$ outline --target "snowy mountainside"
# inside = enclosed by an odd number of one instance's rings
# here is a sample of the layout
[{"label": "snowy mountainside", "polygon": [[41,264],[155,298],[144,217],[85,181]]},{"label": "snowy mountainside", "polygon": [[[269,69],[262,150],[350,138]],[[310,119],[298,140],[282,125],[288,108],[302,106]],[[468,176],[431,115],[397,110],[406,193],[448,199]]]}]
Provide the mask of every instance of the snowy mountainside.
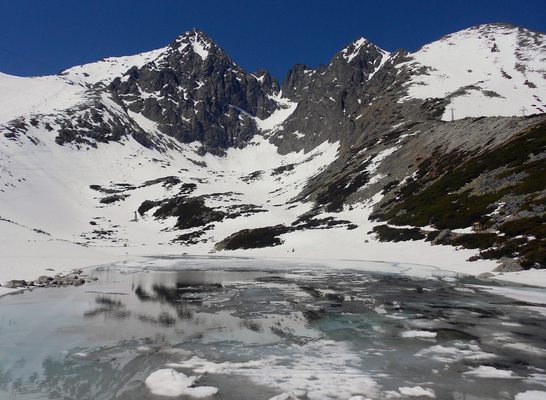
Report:
[{"label": "snowy mountainside", "polygon": [[[101,143],[91,151],[78,151],[74,146],[59,146],[46,130],[39,127],[30,129],[29,136],[43,138],[38,145],[29,140],[23,143],[10,142],[2,151],[0,191],[2,197],[1,218],[45,232],[52,238],[97,247],[129,247],[147,246],[155,251],[163,245],[173,251],[182,247],[176,242],[180,235],[194,233],[205,236],[195,241],[200,252],[212,251],[214,244],[238,229],[259,227],[265,224],[289,224],[310,208],[308,204],[291,204],[292,197],[302,189],[308,179],[334,160],[337,152],[337,144],[325,144],[307,155],[302,152],[283,156],[276,152],[274,146],[258,137],[244,149],[230,149],[223,158],[209,154],[204,157],[197,156],[198,143],[179,148],[162,151],[146,148],[131,138],[106,144]],[[177,219],[176,215],[154,216],[155,206],[141,213],[137,211],[147,201],[160,201],[171,198],[189,198],[203,200],[202,207],[222,214],[220,219],[208,224],[205,217],[187,229],[173,229]],[[195,215],[204,210],[194,210]],[[11,222],[3,221],[3,227]]]},{"label": "snowy mountainside", "polygon": [[442,120],[451,120],[452,116],[457,119],[466,117],[528,115],[546,112],[546,99],[544,95],[546,91],[546,35],[507,25],[495,24],[477,26],[444,37],[436,42],[426,45],[416,52],[410,55],[410,61],[402,64],[398,68],[407,67],[413,71],[413,77],[407,84],[409,98],[449,98],[449,103],[442,116]]},{"label": "snowy mountainside", "polygon": [[[280,85],[265,71],[247,73],[204,33],[192,29],[162,48],[134,56],[110,58],[65,70],[57,76],[24,78],[0,74],[0,233],[18,232],[16,238],[0,241],[0,249],[9,245],[12,265],[21,265],[13,249],[20,248],[20,254],[61,243],[117,254],[208,253],[230,251],[273,256],[290,255],[305,257],[354,258],[395,261],[401,250],[407,262],[455,266],[482,273],[492,258],[511,257],[527,268],[544,266],[544,200],[545,117],[544,34],[496,24],[467,29],[434,42],[413,53],[388,53],[361,37],[340,50],[327,65],[314,68],[296,64]],[[468,258],[479,260],[464,268]]]},{"label": "snowy mountainside", "polygon": [[86,92],[85,88],[64,77],[55,76],[35,77],[31,78],[11,76],[0,72],[0,124],[4,124],[23,116],[35,114],[52,114],[64,110],[68,106],[75,105],[83,100]]},{"label": "snowy mountainside", "polygon": [[150,51],[131,56],[113,57],[108,57],[99,61],[87,64],[71,67],[59,73],[59,75],[64,76],[72,81],[86,84],[91,86],[99,83],[106,84],[110,83],[114,78],[118,77],[133,67],[141,67],[147,63],[152,61],[161,55],[165,48]]}]

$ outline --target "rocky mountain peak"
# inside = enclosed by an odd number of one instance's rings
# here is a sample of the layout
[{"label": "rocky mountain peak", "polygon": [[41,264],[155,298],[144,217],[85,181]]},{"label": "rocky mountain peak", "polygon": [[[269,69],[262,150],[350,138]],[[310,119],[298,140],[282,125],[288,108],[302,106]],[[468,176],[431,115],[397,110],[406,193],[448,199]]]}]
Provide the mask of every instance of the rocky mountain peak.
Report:
[{"label": "rocky mountain peak", "polygon": [[342,57],[349,63],[360,53],[364,51],[368,50],[368,48],[372,49],[376,47],[370,42],[366,38],[360,37],[352,42],[344,48],[341,52]]},{"label": "rocky mountain peak", "polygon": [[272,77],[270,73],[266,70],[262,69],[260,69],[255,72],[251,74],[251,75],[255,77],[257,81],[265,87],[270,88],[273,92],[277,92],[280,90],[279,85],[276,79]]},{"label": "rocky mountain peak", "polygon": [[344,68],[348,65],[356,69],[362,70],[363,74],[369,74],[376,70],[386,59],[389,55],[389,53],[375,45],[366,39],[362,37],[355,40],[346,46],[333,57],[329,67],[340,68]]},{"label": "rocky mountain peak", "polygon": [[194,27],[193,29],[180,35],[173,41],[169,47],[176,49],[182,53],[189,51],[191,51],[199,56],[203,60],[207,59],[211,51],[216,53],[221,50],[206,34]]},{"label": "rocky mountain peak", "polygon": [[303,64],[296,64],[289,70],[284,79],[282,85],[282,92],[284,96],[298,102],[301,99],[313,78],[317,71],[308,67]]},{"label": "rocky mountain peak", "polygon": [[258,131],[253,117],[267,118],[278,106],[271,96],[278,91],[278,85],[268,73],[262,71],[255,74],[249,74],[229,59],[225,52],[201,31],[194,29],[179,36],[154,60],[140,67],[133,67],[125,75],[114,80],[109,87],[117,99],[132,112],[138,114],[155,123],[160,131],[184,143],[198,141],[202,143],[204,152],[222,153],[225,148],[243,146]]}]

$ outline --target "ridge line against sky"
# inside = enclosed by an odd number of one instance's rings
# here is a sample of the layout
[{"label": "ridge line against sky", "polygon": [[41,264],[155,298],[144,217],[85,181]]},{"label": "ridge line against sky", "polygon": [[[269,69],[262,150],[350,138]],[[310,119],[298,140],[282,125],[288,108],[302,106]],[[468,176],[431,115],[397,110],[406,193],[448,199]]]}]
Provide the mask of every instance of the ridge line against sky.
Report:
[{"label": "ridge line against sky", "polygon": [[165,46],[180,34],[195,27],[201,30],[227,52],[231,59],[249,72],[264,68],[280,81],[294,64],[302,63],[312,67],[328,62],[334,54],[356,38],[363,37],[385,50],[393,51],[401,48],[412,51],[445,35],[472,26],[484,23],[504,22],[542,32],[546,31],[546,0],[515,0],[454,0],[450,1],[432,0],[409,1],[394,0],[387,2],[346,0],[328,1],[324,0],[274,1],[254,0],[213,1],[159,0],[152,2],[141,0],[80,0],[76,2],[72,0],[6,0],[0,3],[0,15],[4,16],[0,29],[0,72],[22,76],[54,74],[71,66],[93,62],[105,57],[131,55]]}]

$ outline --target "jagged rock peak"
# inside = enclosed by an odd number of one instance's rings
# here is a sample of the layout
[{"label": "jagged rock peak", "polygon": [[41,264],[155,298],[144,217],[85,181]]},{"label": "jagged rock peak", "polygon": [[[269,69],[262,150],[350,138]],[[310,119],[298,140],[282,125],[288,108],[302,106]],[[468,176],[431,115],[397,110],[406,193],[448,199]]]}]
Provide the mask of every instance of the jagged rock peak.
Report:
[{"label": "jagged rock peak", "polygon": [[352,42],[341,50],[338,54],[348,63],[349,63],[358,56],[362,54],[375,54],[388,55],[389,53],[375,45],[366,39],[361,37]]},{"label": "jagged rock peak", "polygon": [[275,92],[279,91],[279,85],[276,79],[272,77],[270,73],[266,70],[264,69],[260,69],[255,72],[251,74],[258,82],[268,88],[272,87]]},{"label": "jagged rock peak", "polygon": [[304,88],[309,85],[316,73],[316,70],[310,68],[303,64],[295,64],[288,72],[283,80],[282,87],[283,96],[291,99],[298,102],[304,94]]},{"label": "jagged rock peak", "polygon": [[118,102],[134,114],[138,114],[155,123],[160,132],[184,143],[199,141],[203,146],[200,151],[221,154],[227,147],[242,147],[259,131],[253,118],[266,119],[279,107],[273,97],[278,91],[278,84],[267,72],[248,73],[232,61],[225,52],[201,31],[194,29],[177,37],[156,59],[139,67],[133,67],[122,76],[115,78],[108,87]]},{"label": "jagged rock peak", "polygon": [[206,34],[194,27],[193,29],[182,34],[177,37],[171,46],[176,48],[180,51],[184,50],[189,47],[204,60],[207,58],[211,50],[218,50],[219,48]]}]

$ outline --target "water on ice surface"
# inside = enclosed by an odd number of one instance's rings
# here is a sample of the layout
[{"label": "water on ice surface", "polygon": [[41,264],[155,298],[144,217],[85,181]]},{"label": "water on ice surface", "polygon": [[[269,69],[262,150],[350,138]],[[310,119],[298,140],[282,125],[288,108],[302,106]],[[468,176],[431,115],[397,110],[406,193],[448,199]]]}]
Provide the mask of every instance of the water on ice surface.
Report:
[{"label": "water on ice surface", "polygon": [[145,265],[114,265],[91,272],[98,280],[79,288],[41,289],[0,298],[0,399],[74,398],[84,399],[153,399],[168,396],[185,399],[197,398],[234,399],[339,399],[438,398],[523,399],[545,390],[546,359],[535,355],[546,348],[543,332],[546,326],[543,314],[533,310],[542,304],[507,298],[485,289],[476,281],[411,278],[395,274],[381,274],[345,269],[316,268],[305,264],[286,264],[243,259],[182,258],[177,260],[152,259]]}]

